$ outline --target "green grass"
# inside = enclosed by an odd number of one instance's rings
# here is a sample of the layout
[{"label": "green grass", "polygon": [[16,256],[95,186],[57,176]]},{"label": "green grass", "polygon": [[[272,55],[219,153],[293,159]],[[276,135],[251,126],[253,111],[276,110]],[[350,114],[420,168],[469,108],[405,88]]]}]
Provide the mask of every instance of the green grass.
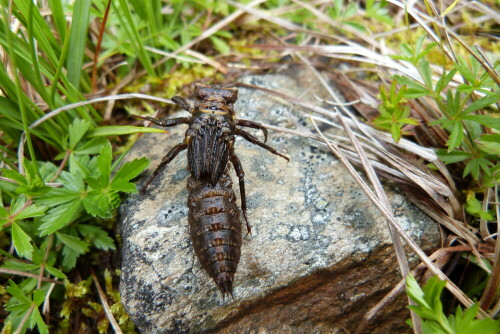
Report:
[{"label": "green grass", "polygon": [[[118,273],[99,266],[98,257],[119,247],[114,235],[115,215],[123,194],[137,192],[133,180],[148,164],[146,159],[135,160],[118,167],[138,133],[158,131],[130,126],[131,120],[122,118],[124,108],[157,109],[159,105],[142,104],[119,106],[109,119],[103,104],[80,104],[72,108],[60,108],[99,96],[105,96],[117,87],[126,92],[135,92],[148,87],[151,95],[170,97],[193,80],[225,80],[211,65],[191,62],[189,57],[165,59],[150,48],[173,53],[237,10],[226,1],[113,1],[104,33],[97,64],[93,63],[98,41],[98,30],[108,4],[106,0],[47,1],[50,11],[41,8],[40,1],[0,0],[0,50],[4,62],[0,69],[0,306],[4,333],[26,333],[30,327],[41,333],[57,331],[67,332],[89,320],[94,330],[104,334],[110,325],[99,301],[98,292],[105,294],[124,332],[133,332],[133,325],[121,305],[116,283]],[[357,54],[357,61],[332,56],[327,68],[337,67],[341,62],[367,74],[362,78],[379,86],[378,92],[369,93],[380,101],[379,114],[365,121],[390,133],[396,143],[404,138],[417,141],[423,138],[415,134],[419,128],[432,135],[426,140],[448,167],[449,179],[456,182],[456,195],[465,216],[450,217],[483,233],[484,227],[496,224],[498,207],[500,120],[498,116],[500,61],[491,57],[500,51],[488,34],[495,22],[489,18],[479,25],[471,19],[489,15],[479,10],[450,8],[441,10],[458,22],[465,21],[470,31],[448,41],[440,22],[430,3],[413,9],[434,19],[435,23],[421,26],[395,2],[373,1],[360,2],[339,0],[311,8],[291,1],[277,0],[260,5],[261,20],[253,20],[248,16],[226,25],[191,48],[205,56],[226,66],[236,63],[243,66],[269,64],[279,60],[283,54],[260,46],[287,46],[331,45],[353,40],[360,49],[381,51],[378,44],[382,42],[394,53],[392,57],[383,55],[387,66],[374,66],[368,52]],[[439,326],[443,332],[457,332],[456,328],[476,325],[477,306],[465,311],[457,308],[454,316],[440,314],[437,320],[426,317],[426,308],[436,308],[443,285],[434,281],[420,293],[413,280],[407,290],[418,305],[413,308],[422,319],[424,332],[432,332]],[[500,276],[500,261],[497,254],[481,259],[487,264],[480,267],[483,288],[464,291],[486,311],[492,313],[499,303],[495,284]],[[50,325],[42,307],[48,300],[63,307],[51,307]],[[488,247],[495,236],[481,235],[481,246]],[[93,89],[91,79],[94,66],[98,74],[98,85]],[[105,282],[105,292],[99,290],[94,283],[98,278]],[[321,54],[311,51],[305,54],[314,62]],[[478,279],[465,275],[463,286]],[[392,69],[390,61],[398,61],[401,67]],[[464,259],[472,259],[470,251],[464,253]],[[466,236],[458,235],[458,239],[466,243]],[[405,21],[397,21],[396,11]],[[494,1],[485,4],[493,8]]]}]

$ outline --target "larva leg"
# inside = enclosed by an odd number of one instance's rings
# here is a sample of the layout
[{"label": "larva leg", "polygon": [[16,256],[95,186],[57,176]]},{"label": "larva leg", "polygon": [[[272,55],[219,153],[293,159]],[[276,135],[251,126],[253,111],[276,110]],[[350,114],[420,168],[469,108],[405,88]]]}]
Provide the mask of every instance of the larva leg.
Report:
[{"label": "larva leg", "polygon": [[268,131],[267,130],[262,124],[252,121],[249,120],[239,119],[237,120],[236,121],[236,125],[243,126],[255,129],[258,129],[262,131],[264,135],[264,143],[267,142]]},{"label": "larva leg", "polygon": [[255,137],[249,133],[245,131],[240,129],[235,129],[235,134],[240,136],[242,137],[253,144],[255,144],[267,150],[272,153],[281,157],[287,160],[288,163],[289,159],[287,156],[283,155],[275,150],[275,149],[260,141]]},{"label": "larva leg", "polygon": [[188,124],[190,120],[190,118],[184,117],[169,119],[162,121],[150,116],[135,115],[131,115],[134,117],[146,120],[163,127],[169,127],[176,126],[182,124]]},{"label": "larva leg", "polygon": [[147,187],[160,172],[162,168],[163,168],[170,162],[182,151],[186,149],[187,149],[188,145],[185,143],[180,143],[172,148],[164,157],[161,162],[147,181],[146,183],[141,190],[141,194],[145,192]]},{"label": "larva leg", "polygon": [[248,234],[251,234],[251,228],[249,223],[248,220],[246,209],[246,197],[244,181],[244,173],[243,168],[239,159],[235,154],[233,149],[231,149],[230,154],[230,159],[234,167],[239,180],[239,184],[241,201],[241,210],[242,210],[246,225]]}]

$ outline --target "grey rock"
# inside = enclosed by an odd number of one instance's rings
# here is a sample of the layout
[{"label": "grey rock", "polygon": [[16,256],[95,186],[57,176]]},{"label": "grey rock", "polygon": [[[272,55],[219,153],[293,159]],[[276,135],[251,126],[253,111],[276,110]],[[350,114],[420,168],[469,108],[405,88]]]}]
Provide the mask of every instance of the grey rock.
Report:
[{"label": "grey rock", "polygon": [[[236,151],[245,170],[249,217],[253,235],[244,237],[241,259],[234,283],[234,299],[223,299],[217,287],[201,267],[193,251],[187,224],[186,153],[180,154],[149,187],[147,193],[130,196],[121,207],[122,254],[123,258],[120,288],[123,303],[142,333],[331,333],[342,332],[341,328],[355,329],[365,312],[382,298],[400,278],[386,222],[357,186],[345,169],[325,148],[311,140],[275,132],[270,134],[268,144],[290,157],[290,163],[240,138],[236,140]],[[304,114],[258,91],[240,88],[236,108],[238,117],[286,127],[295,127],[295,121],[306,124]],[[400,224],[426,251],[437,247],[439,235],[436,224],[409,202],[397,188],[387,187],[389,200]],[[283,74],[249,76],[242,78],[243,82],[271,88],[313,103],[318,103],[313,94],[325,96],[315,79],[297,71],[289,71]],[[146,156],[152,160],[149,170],[139,183],[143,183],[170,148],[182,140],[186,126],[168,129],[169,134],[145,134],[129,154],[129,159]],[[405,332],[410,329],[403,323],[409,316],[405,309],[403,299],[391,304],[372,326],[374,332]],[[233,187],[239,197],[237,178],[232,169]]]}]

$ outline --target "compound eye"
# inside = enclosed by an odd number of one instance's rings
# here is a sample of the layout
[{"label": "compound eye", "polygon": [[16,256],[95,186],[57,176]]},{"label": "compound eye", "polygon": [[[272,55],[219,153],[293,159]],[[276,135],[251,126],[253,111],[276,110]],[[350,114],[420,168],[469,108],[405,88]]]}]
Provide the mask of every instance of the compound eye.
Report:
[{"label": "compound eye", "polygon": [[195,83],[195,97],[200,100],[205,100],[209,94],[209,90],[210,88],[203,84],[201,84],[197,83],[196,85]]},{"label": "compound eye", "polygon": [[223,96],[224,100],[227,104],[232,104],[236,102],[237,98],[238,92],[236,88],[232,88],[225,91]]}]

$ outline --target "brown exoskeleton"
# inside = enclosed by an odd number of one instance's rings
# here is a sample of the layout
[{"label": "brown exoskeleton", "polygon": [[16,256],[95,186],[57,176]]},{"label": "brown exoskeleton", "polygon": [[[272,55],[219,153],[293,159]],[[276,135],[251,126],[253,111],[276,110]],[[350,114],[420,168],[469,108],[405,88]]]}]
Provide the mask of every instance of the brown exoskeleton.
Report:
[{"label": "brown exoskeleton", "polygon": [[[239,260],[242,241],[238,207],[235,203],[235,197],[228,172],[230,160],[234,167],[239,180],[242,210],[248,233],[251,232],[246,210],[246,200],[243,168],[234,150],[235,135],[239,135],[248,141],[261,147],[289,161],[288,157],[281,154],[267,144],[267,130],[261,124],[248,120],[236,119],[233,107],[237,99],[237,88],[214,85],[196,84],[195,89],[196,100],[193,108],[181,97],[173,97],[172,101],[185,110],[191,113],[191,117],[182,117],[160,121],[152,117],[137,116],[160,126],[169,127],[184,124],[189,125],[183,142],[173,147],[162,160],[141,190],[143,192],[162,169],[182,151],[188,149],[188,169],[191,175],[188,181],[189,197],[188,202],[190,231],[195,251],[200,262],[207,272],[215,281],[224,297],[226,293],[232,294],[232,284]],[[265,138],[264,142],[236,126],[242,126],[261,130]]]}]

